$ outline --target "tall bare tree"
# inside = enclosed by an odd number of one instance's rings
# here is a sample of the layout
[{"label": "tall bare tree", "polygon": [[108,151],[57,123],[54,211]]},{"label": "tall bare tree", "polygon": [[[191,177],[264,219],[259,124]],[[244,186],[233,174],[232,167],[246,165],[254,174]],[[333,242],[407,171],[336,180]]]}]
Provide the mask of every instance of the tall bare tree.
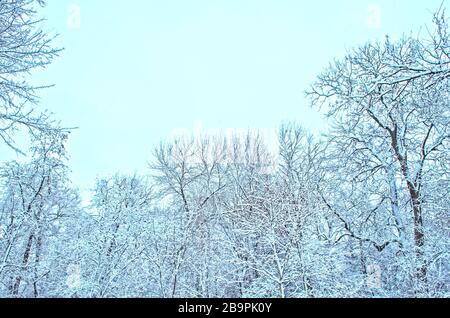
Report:
[{"label": "tall bare tree", "polygon": [[[317,81],[307,93],[313,106],[324,106],[328,116],[334,120],[334,128],[331,134],[333,143],[339,147],[342,160],[353,163],[360,177],[368,178],[380,172],[388,175],[391,180],[391,190],[395,190],[395,180],[402,180],[410,203],[414,242],[417,264],[416,277],[422,285],[426,285],[427,275],[427,261],[424,257],[426,235],[424,230],[425,200],[424,185],[432,182],[432,172],[439,160],[448,159],[450,116],[450,53],[448,28],[444,12],[438,12],[434,17],[435,29],[424,38],[405,37],[393,43],[388,37],[384,43],[369,43],[350,52],[343,60],[333,62],[329,68],[319,76]],[[433,213],[427,209],[426,214]],[[391,197],[395,206],[395,198]]]}]

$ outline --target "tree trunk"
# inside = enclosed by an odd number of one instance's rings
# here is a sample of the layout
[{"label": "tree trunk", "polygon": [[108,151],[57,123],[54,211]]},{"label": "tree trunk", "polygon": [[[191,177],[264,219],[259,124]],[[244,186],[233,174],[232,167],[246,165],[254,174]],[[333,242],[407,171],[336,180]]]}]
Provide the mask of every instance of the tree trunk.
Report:
[{"label": "tree trunk", "polygon": [[424,258],[424,250],[423,252],[424,244],[423,219],[420,199],[420,195],[419,191],[415,190],[412,184],[408,183],[408,187],[411,199],[411,201],[414,217],[414,239],[415,245],[416,261],[418,262],[416,272],[416,277],[421,285],[426,285],[427,279],[427,269]]},{"label": "tree trunk", "polygon": [[401,168],[402,174],[406,182],[411,202],[414,219],[414,240],[416,259],[416,271],[415,276],[420,286],[426,286],[427,278],[427,270],[424,258],[424,253],[423,249],[425,240],[423,229],[423,221],[421,203],[420,194],[418,185],[410,181],[407,155],[402,155],[399,148],[399,144],[397,134],[397,126],[395,126],[393,130],[388,129],[391,137],[391,144]]},{"label": "tree trunk", "polygon": [[[25,270],[27,265],[28,265],[28,261],[30,256],[32,244],[34,239],[34,235],[32,234],[30,234],[24,254],[22,264],[24,268]],[[14,296],[18,296],[20,285],[22,280],[22,276],[21,275],[17,276],[17,277],[12,290]]]}]

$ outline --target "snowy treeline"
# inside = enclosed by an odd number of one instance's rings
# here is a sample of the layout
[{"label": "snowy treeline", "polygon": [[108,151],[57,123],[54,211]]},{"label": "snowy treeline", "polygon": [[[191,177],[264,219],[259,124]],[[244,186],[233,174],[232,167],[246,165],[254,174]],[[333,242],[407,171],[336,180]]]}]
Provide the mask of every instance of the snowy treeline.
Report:
[{"label": "snowy treeline", "polygon": [[51,38],[36,27],[35,0],[0,1],[0,137],[5,144],[17,151],[26,152],[16,144],[14,132],[23,126],[30,132],[32,143],[26,162],[2,162],[0,172],[0,297],[423,297],[450,297],[449,182],[450,52],[447,22],[441,10],[435,15],[434,26],[425,37],[370,43],[349,52],[347,57],[332,62],[305,94],[310,102],[328,116],[331,128],[326,136],[315,138],[294,123],[284,124],[279,130],[278,150],[274,152],[260,135],[252,133],[227,137],[216,135],[199,138],[179,137],[156,146],[146,175],[123,175],[97,180],[89,206],[83,206],[76,188],[69,180],[68,155],[64,146],[69,135],[46,114],[35,111],[38,89],[26,83],[28,71],[49,64],[59,51],[51,47]]}]

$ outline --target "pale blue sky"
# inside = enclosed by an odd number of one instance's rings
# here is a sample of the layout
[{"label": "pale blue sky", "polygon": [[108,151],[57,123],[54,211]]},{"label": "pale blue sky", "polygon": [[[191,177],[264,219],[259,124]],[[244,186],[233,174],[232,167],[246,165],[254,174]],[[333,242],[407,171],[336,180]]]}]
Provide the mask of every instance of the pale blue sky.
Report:
[{"label": "pale blue sky", "polygon": [[[42,107],[50,109],[65,126],[77,126],[81,128],[72,134],[69,147],[71,158],[72,179],[83,191],[92,185],[96,177],[121,172],[145,171],[153,147],[177,128],[191,129],[197,120],[206,128],[275,128],[284,120],[294,120],[317,132],[324,127],[318,115],[308,107],[303,95],[304,90],[333,58],[343,56],[347,49],[388,34],[392,37],[398,37],[404,32],[416,31],[431,20],[431,11],[439,7],[441,0],[321,0],[312,1],[264,0],[133,0],[125,1],[91,0],[50,0],[43,12],[49,29],[59,33],[58,43],[67,50],[44,72],[35,75],[34,80],[40,83],[55,83],[56,87],[42,93]],[[78,29],[68,22],[70,14],[68,8],[73,3],[81,9],[81,23]],[[376,15],[377,9],[381,14],[378,22]]]}]

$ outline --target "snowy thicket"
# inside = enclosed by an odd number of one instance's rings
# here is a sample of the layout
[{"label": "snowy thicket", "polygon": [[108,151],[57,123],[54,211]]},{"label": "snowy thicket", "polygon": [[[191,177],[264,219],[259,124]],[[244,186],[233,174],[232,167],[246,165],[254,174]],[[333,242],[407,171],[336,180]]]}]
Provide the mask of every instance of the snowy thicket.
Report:
[{"label": "snowy thicket", "polygon": [[279,128],[279,146],[275,154],[260,135],[251,133],[229,137],[217,135],[198,138],[180,137],[156,147],[146,175],[121,175],[97,180],[89,206],[82,206],[79,194],[68,178],[68,163],[65,145],[67,134],[44,113],[39,114],[34,108],[36,88],[26,85],[26,76],[31,69],[48,64],[56,53],[47,35],[36,29],[34,6],[36,0],[0,1],[0,136],[5,144],[19,151],[13,133],[22,126],[28,128],[33,142],[26,162],[2,162],[0,172],[0,297],[425,297],[450,297],[450,196],[450,152],[449,148],[450,90],[450,50],[447,23],[442,12],[435,16],[433,30],[424,38],[407,37],[395,42],[388,38],[382,43],[370,43],[348,53],[347,57],[330,64],[306,93],[312,105],[327,113],[331,127],[329,134],[318,140],[292,122]]}]

